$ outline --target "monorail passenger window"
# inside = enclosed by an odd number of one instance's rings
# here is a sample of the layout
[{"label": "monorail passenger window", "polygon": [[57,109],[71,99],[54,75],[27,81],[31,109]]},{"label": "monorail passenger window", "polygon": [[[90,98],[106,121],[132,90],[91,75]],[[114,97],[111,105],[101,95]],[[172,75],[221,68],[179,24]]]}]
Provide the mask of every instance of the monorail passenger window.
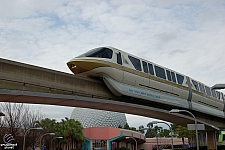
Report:
[{"label": "monorail passenger window", "polygon": [[88,57],[96,57],[103,58],[107,58],[111,59],[112,57],[113,51],[111,49],[105,48],[99,48],[95,49],[91,51],[86,53],[85,56]]},{"label": "monorail passenger window", "polygon": [[156,66],[155,67],[156,76],[163,79],[166,79],[166,77],[164,69],[160,67]]},{"label": "monorail passenger window", "polygon": [[121,65],[122,65],[122,61],[121,54],[120,52],[118,53],[117,54],[117,63]]},{"label": "monorail passenger window", "polygon": [[145,73],[148,73],[148,69],[147,64],[145,61],[142,61],[143,69]]},{"label": "monorail passenger window", "polygon": [[217,98],[216,93],[216,91],[211,89],[212,95],[214,98]]},{"label": "monorail passenger window", "polygon": [[171,81],[172,81],[171,74],[169,70],[166,70],[168,80]]},{"label": "monorail passenger window", "polygon": [[217,97],[220,101],[220,92],[216,91],[217,95]]},{"label": "monorail passenger window", "polygon": [[178,84],[182,84],[184,79],[184,76],[180,75],[181,74],[176,74]]},{"label": "monorail passenger window", "polygon": [[211,96],[211,91],[209,87],[205,86],[206,94],[209,96]]},{"label": "monorail passenger window", "polygon": [[148,62],[149,73],[152,75],[154,75],[153,65],[149,63]]},{"label": "monorail passenger window", "polygon": [[141,66],[140,60],[131,56],[128,56],[128,57],[132,63],[136,70],[142,71]]},{"label": "monorail passenger window", "polygon": [[192,81],[193,85],[194,85],[196,90],[199,91],[198,82],[197,82],[193,80]]},{"label": "monorail passenger window", "polygon": [[204,86],[200,83],[199,84],[200,90],[202,93],[206,93],[205,92]]},{"label": "monorail passenger window", "polygon": [[171,72],[172,81],[175,83],[176,83],[176,79],[175,74],[174,72]]}]

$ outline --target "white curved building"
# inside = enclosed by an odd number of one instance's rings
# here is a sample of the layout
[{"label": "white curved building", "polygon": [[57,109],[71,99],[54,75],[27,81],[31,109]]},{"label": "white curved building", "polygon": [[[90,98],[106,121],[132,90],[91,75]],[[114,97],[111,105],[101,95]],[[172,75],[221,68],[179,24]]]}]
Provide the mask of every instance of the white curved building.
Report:
[{"label": "white curved building", "polygon": [[92,127],[111,127],[118,128],[119,126],[124,127],[124,126],[126,123],[127,122],[126,117],[124,113],[113,112],[109,111],[99,110],[83,108],[74,108],[70,118],[78,121],[82,124],[83,128]]}]

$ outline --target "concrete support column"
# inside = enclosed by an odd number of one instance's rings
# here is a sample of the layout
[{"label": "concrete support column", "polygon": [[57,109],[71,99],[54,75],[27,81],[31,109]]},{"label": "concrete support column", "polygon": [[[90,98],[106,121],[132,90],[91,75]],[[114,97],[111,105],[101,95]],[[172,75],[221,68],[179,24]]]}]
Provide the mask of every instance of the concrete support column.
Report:
[{"label": "concrete support column", "polygon": [[210,131],[212,132],[208,131],[207,134],[207,142],[208,150],[217,150],[217,145],[216,142],[217,144],[217,139],[215,139],[215,132]]}]

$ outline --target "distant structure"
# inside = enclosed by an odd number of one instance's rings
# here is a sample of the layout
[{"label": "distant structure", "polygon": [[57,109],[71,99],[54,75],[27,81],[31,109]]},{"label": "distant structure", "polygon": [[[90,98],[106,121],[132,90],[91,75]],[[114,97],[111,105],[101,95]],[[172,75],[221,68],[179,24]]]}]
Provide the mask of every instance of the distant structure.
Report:
[{"label": "distant structure", "polygon": [[70,118],[78,121],[82,124],[83,128],[94,127],[115,127],[113,128],[124,127],[127,121],[124,113],[113,112],[109,111],[99,110],[83,108],[74,108]]}]

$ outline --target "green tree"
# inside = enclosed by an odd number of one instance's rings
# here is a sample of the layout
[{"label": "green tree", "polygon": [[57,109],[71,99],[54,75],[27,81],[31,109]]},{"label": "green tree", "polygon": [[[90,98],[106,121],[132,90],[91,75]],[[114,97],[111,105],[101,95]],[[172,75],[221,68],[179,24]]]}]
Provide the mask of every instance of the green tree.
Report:
[{"label": "green tree", "polygon": [[[78,148],[78,145],[83,143],[85,142],[85,138],[83,134],[83,128],[80,122],[73,119],[66,118],[61,120],[61,122],[56,122],[56,120],[54,119],[45,118],[38,123],[38,126],[42,127],[44,130],[43,134],[44,133],[51,132],[55,133],[55,136],[61,136],[64,138],[60,140],[59,144],[65,144],[68,150],[69,149],[74,149]],[[48,143],[50,144],[50,139]],[[59,142],[59,139],[58,140]]]},{"label": "green tree", "polygon": [[127,122],[124,126],[124,130],[125,129],[129,130],[130,128]]},{"label": "green tree", "polygon": [[195,131],[188,130],[187,127],[179,126],[181,125],[172,124],[171,127],[172,125],[172,129],[175,135],[183,140],[182,141],[184,148],[185,148],[184,138],[187,137],[185,138],[190,138],[194,136],[195,136]]},{"label": "green tree", "polygon": [[146,135],[145,133],[146,138],[151,138],[161,136],[159,135],[162,130],[162,127],[158,127],[158,126],[153,127],[153,124],[149,124],[148,127],[149,128],[146,133]]},{"label": "green tree", "polygon": [[[78,121],[76,121],[73,119],[64,118],[66,119],[62,119],[60,123],[57,126],[59,135],[60,134],[64,136],[62,137],[64,137],[66,141],[68,149],[73,149],[78,148],[78,144],[80,143],[81,144],[85,142],[85,138],[83,134],[83,128],[80,122]],[[70,145],[72,146],[70,147],[69,145]],[[70,144],[68,143],[72,143]]]},{"label": "green tree", "polygon": [[139,129],[138,131],[143,134],[144,134],[144,129],[143,131],[144,127],[145,126],[141,125],[140,124]]},{"label": "green tree", "polygon": [[44,133],[49,132],[55,132],[56,128],[55,130],[56,124],[56,120],[54,119],[44,118],[46,119],[43,119],[39,122],[37,122],[37,126],[39,126],[43,128],[43,131]]},{"label": "green tree", "polygon": [[127,122],[124,126],[124,129],[135,131],[136,131],[138,130],[134,127],[130,127]]},{"label": "green tree", "polygon": [[171,137],[170,134],[170,130],[166,129],[162,129],[159,134],[159,137]]},{"label": "green tree", "polygon": [[[42,119],[39,123],[38,121],[36,125],[37,127],[41,127],[43,128],[42,132],[42,136],[43,135],[47,133],[55,133],[55,136],[57,136],[60,134],[57,134],[56,129],[56,120],[54,119],[44,118],[46,119]],[[53,139],[52,135],[45,135],[41,142],[42,144],[39,146],[43,147],[44,145],[48,148],[46,149],[49,149],[51,142],[50,144],[52,137]]]}]

